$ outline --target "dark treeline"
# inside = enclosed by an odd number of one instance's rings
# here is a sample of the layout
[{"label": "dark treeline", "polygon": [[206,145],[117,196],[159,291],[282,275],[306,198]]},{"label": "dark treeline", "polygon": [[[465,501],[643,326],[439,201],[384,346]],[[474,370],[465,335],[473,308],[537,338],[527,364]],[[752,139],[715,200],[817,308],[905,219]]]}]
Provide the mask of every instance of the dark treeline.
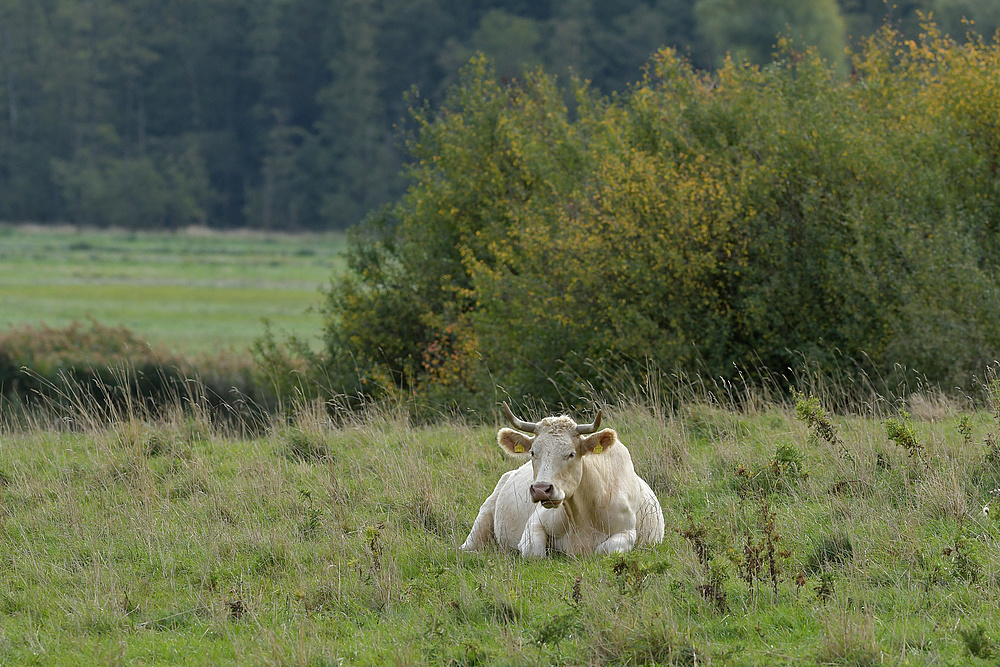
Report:
[{"label": "dark treeline", "polygon": [[562,76],[572,69],[604,93],[625,89],[660,45],[673,45],[698,68],[713,68],[727,50],[751,60],[768,60],[775,34],[784,30],[836,61],[852,35],[868,34],[888,16],[906,33],[915,29],[917,10],[933,11],[944,29],[964,33],[963,15],[978,20],[974,28],[989,34],[1000,21],[1000,11],[992,0],[903,0],[891,6],[879,0],[579,0],[565,1],[381,0],[0,0],[0,220],[173,228],[191,224],[279,229],[344,228],[402,193],[406,183],[400,173],[405,154],[396,129],[406,118],[411,87],[432,105],[439,104],[463,64],[478,50],[488,54],[502,77],[514,78],[528,65]]}]

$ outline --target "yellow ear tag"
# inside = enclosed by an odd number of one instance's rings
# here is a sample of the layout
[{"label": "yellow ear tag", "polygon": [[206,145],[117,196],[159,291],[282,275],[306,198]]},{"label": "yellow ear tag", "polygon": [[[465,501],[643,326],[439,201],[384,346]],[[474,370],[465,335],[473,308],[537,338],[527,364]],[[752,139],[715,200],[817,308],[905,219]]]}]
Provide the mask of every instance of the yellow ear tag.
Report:
[{"label": "yellow ear tag", "polygon": [[593,447],[592,452],[595,454],[599,454],[603,451],[603,447],[599,444],[598,444]]},{"label": "yellow ear tag", "polygon": [[524,446],[520,444],[518,444],[514,446],[514,452],[517,453],[523,453],[525,450]]}]

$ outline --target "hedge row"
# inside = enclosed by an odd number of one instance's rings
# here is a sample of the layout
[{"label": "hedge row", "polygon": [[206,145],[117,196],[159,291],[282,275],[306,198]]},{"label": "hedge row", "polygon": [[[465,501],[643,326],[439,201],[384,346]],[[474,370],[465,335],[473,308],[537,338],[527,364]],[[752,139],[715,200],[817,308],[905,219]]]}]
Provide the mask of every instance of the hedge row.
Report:
[{"label": "hedge row", "polygon": [[212,417],[248,426],[262,425],[261,418],[278,405],[279,397],[275,387],[250,356],[227,355],[190,358],[178,356],[152,345],[125,327],[106,326],[91,320],[86,323],[77,322],[62,328],[23,326],[10,329],[0,334],[0,411],[7,416],[46,413],[100,422],[145,415],[155,416],[180,406],[209,410]]}]

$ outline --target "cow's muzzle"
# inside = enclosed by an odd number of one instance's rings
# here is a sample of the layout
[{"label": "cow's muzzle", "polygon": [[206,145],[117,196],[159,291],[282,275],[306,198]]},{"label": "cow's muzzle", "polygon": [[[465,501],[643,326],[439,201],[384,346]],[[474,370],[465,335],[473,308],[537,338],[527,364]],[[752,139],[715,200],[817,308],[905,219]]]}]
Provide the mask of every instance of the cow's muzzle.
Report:
[{"label": "cow's muzzle", "polygon": [[541,502],[545,508],[550,508],[558,506],[561,502],[562,498],[558,497],[554,485],[550,483],[535,483],[530,486],[530,493],[532,502]]}]

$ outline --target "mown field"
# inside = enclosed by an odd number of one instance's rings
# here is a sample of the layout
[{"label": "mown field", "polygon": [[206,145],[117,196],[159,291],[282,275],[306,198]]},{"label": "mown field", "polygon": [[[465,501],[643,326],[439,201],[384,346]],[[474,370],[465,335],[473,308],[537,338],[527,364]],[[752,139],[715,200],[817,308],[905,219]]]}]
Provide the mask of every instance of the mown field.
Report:
[{"label": "mown field", "polygon": [[269,319],[276,330],[314,340],[321,334],[322,320],[315,308],[322,300],[320,289],[342,265],[343,235],[277,235],[190,230],[174,233],[79,230],[71,228],[0,226],[0,330],[19,325],[60,327],[90,318],[107,325],[125,325],[141,337],[180,353],[199,353],[228,349],[240,351],[264,330],[262,320]]},{"label": "mown field", "polygon": [[828,412],[836,394],[792,401],[762,398],[757,392],[690,384],[612,400],[606,406],[606,425],[616,429],[664,506],[667,530],[663,544],[622,557],[554,558],[529,563],[509,553],[463,554],[457,549],[500,474],[517,464],[502,455],[495,441],[496,425],[447,420],[436,426],[413,427],[402,412],[387,405],[332,422],[323,406],[301,406],[294,419],[256,426],[256,435],[216,427],[196,410],[178,410],[156,419],[128,413],[37,416],[29,428],[4,426],[0,445],[0,664],[533,665],[961,665],[990,664],[1000,656],[1000,525],[989,508],[1000,492],[1000,387],[994,379],[990,401],[981,408],[925,390],[898,404],[876,396],[837,417]]}]

